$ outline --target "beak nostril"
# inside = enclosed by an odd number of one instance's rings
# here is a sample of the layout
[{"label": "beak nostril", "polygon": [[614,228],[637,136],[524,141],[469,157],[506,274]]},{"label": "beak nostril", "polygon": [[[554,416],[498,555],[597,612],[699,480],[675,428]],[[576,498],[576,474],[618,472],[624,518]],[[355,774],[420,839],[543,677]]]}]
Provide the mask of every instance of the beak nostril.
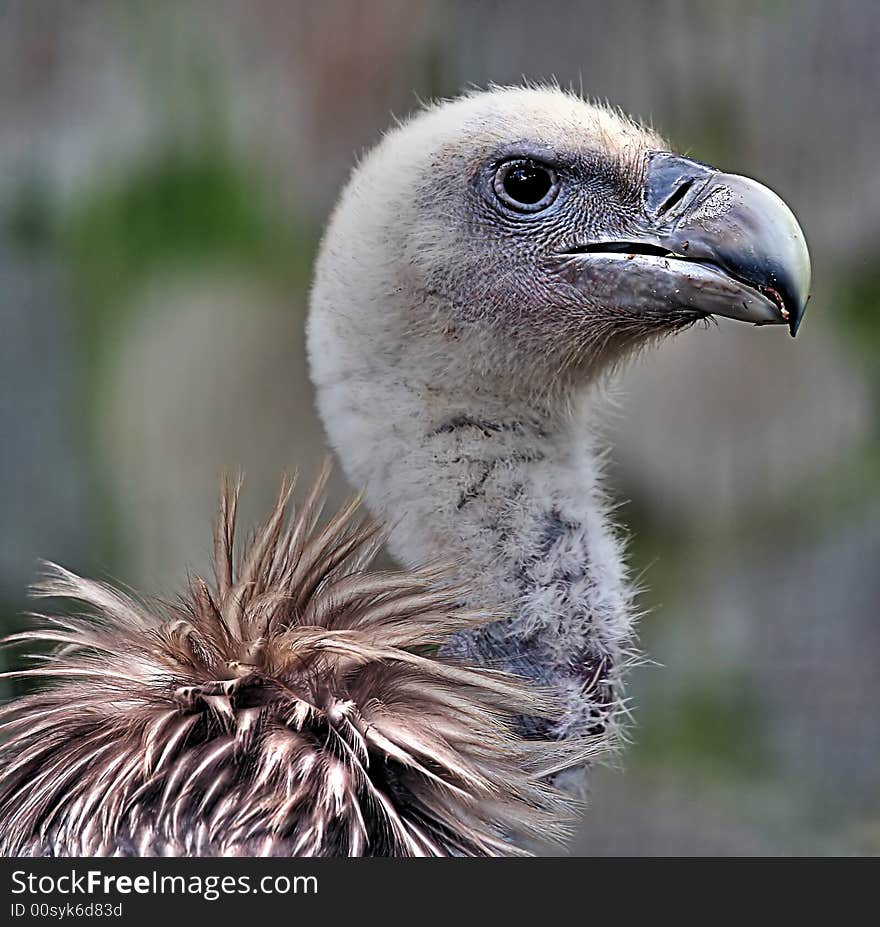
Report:
[{"label": "beak nostril", "polygon": [[677,186],[657,210],[657,216],[659,217],[666,214],[678,204],[682,200],[693,185],[695,179],[689,178]]}]

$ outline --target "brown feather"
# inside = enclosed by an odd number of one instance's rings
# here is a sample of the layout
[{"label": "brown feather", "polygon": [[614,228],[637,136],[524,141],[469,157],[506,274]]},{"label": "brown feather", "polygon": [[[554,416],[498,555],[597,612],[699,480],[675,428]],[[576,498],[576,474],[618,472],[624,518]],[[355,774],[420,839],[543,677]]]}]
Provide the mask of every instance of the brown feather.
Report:
[{"label": "brown feather", "polygon": [[372,572],[367,567],[383,535],[375,520],[358,520],[356,499],[319,527],[326,467],[299,513],[291,513],[292,484],[285,482],[269,517],[235,563],[234,542],[239,483],[222,489],[214,552],[215,584],[194,577],[186,594],[173,603],[143,602],[53,565],[35,594],[74,600],[87,607],[84,615],[41,618],[40,627],[7,638],[7,644],[38,642],[56,647],[33,668],[5,675],[46,679],[46,687],[0,708],[0,852],[4,855],[383,855],[400,856],[501,855],[521,852],[510,838],[563,840],[573,805],[545,781],[553,771],[581,763],[599,744],[566,745],[523,740],[516,732],[515,718],[550,713],[551,699],[510,675],[465,666],[432,653],[450,634],[499,617],[460,610],[462,590],[449,587],[441,570]]}]

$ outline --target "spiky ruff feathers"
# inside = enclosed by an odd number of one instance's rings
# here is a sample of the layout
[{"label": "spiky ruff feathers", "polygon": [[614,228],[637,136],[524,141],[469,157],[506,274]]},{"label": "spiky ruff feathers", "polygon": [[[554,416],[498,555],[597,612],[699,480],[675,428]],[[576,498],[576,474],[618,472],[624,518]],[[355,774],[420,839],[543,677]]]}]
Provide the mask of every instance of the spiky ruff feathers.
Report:
[{"label": "spiky ruff feathers", "polygon": [[55,648],[33,668],[6,675],[46,678],[48,687],[7,704],[0,714],[0,851],[5,855],[354,855],[438,856],[519,854],[508,835],[560,839],[571,805],[543,780],[546,774],[584,758],[584,748],[522,740],[515,732],[514,717],[550,712],[547,700],[513,677],[430,655],[451,635],[489,618],[458,608],[462,592],[444,584],[442,571],[379,572],[366,569],[382,536],[377,522],[356,520],[356,500],[319,527],[323,477],[296,514],[288,517],[291,486],[284,485],[275,509],[234,565],[233,550],[238,486],[223,490],[215,544],[215,584],[195,577],[187,594],[172,603],[143,602],[54,566],[36,594],[73,600],[85,607],[83,614],[42,618],[41,627],[8,638],[8,643],[46,643]]}]

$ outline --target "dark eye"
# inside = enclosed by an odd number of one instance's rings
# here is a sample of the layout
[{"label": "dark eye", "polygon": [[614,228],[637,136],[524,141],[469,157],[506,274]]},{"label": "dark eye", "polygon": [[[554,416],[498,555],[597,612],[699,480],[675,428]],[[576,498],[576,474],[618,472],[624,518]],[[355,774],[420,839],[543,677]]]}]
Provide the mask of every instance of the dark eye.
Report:
[{"label": "dark eye", "polygon": [[559,184],[555,173],[550,167],[530,159],[518,159],[506,162],[499,167],[494,177],[494,190],[499,199],[508,206],[523,212],[534,212],[545,208],[553,202],[558,191]]}]

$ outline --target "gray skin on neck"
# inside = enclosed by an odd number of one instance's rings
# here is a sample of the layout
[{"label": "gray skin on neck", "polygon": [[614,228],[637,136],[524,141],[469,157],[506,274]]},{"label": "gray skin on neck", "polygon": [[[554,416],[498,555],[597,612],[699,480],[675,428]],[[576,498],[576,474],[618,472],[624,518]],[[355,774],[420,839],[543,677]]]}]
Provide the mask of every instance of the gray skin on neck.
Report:
[{"label": "gray skin on neck", "polygon": [[570,423],[539,421],[529,416],[454,414],[420,438],[424,448],[441,472],[457,474],[458,495],[445,515],[458,528],[450,542],[472,566],[464,571],[471,583],[477,576],[513,607],[511,619],[459,637],[447,650],[464,659],[518,673],[561,693],[563,713],[549,729],[547,722],[523,719],[526,730],[536,735],[604,734],[619,697],[624,654],[631,632],[631,600],[616,539],[603,512],[603,501],[596,488],[592,449],[578,436],[585,433]]},{"label": "gray skin on neck", "polygon": [[334,421],[349,421],[351,431],[376,418],[374,408],[396,411],[368,447],[369,463],[349,465],[351,477],[365,485],[368,504],[390,522],[390,552],[404,565],[446,562],[469,591],[464,602],[470,607],[496,609],[508,619],[458,637],[448,651],[470,661],[524,675],[560,693],[561,715],[552,723],[524,718],[525,729],[533,735],[562,737],[605,733],[620,698],[621,676],[631,635],[631,599],[620,542],[605,513],[606,503],[598,484],[597,455],[593,445],[595,392],[588,389],[562,413],[530,404],[501,403],[487,397],[453,395],[444,387],[406,385],[376,369],[359,375],[360,388],[333,387],[346,396],[346,411],[336,406]]},{"label": "gray skin on neck", "polygon": [[506,620],[457,637],[447,651],[471,662],[519,673],[559,692],[561,712],[554,722],[523,719],[524,730],[535,736],[567,737],[607,733],[621,696],[621,678],[632,633],[632,594],[627,581],[621,542],[606,515],[607,502],[599,486],[596,409],[601,405],[598,387],[583,386],[566,400],[531,397],[526,403],[480,391],[448,390],[449,375],[397,374],[386,354],[364,359],[362,366],[320,387],[327,424],[353,483],[365,486],[368,507],[387,520],[390,528],[389,550],[400,563],[411,566],[442,561],[466,588],[465,605],[510,616]]},{"label": "gray skin on neck", "polygon": [[[701,265],[647,253],[586,253],[585,243],[644,240],[645,228],[667,228],[698,215],[687,198],[699,185],[680,185],[654,213],[646,212],[646,180],[677,161],[650,160],[666,146],[658,136],[615,112],[553,89],[514,88],[477,93],[428,109],[388,134],[354,171],[330,222],[317,263],[308,329],[309,358],[320,414],[351,483],[364,488],[368,507],[390,525],[390,551],[406,567],[441,561],[467,586],[467,604],[510,616],[493,626],[459,637],[449,649],[463,657],[526,675],[559,691],[563,706],[551,726],[524,721],[535,734],[577,738],[613,729],[621,701],[621,678],[632,636],[633,608],[622,548],[600,487],[600,457],[595,444],[601,412],[601,384],[610,369],[635,349],[733,305],[741,318],[782,321],[775,304],[756,289]],[[547,199],[531,209],[509,202],[505,171],[522,164],[547,166],[553,183]],[[716,234],[736,200],[732,195],[699,220]],[[764,191],[756,201],[771,212],[785,206]]]}]

